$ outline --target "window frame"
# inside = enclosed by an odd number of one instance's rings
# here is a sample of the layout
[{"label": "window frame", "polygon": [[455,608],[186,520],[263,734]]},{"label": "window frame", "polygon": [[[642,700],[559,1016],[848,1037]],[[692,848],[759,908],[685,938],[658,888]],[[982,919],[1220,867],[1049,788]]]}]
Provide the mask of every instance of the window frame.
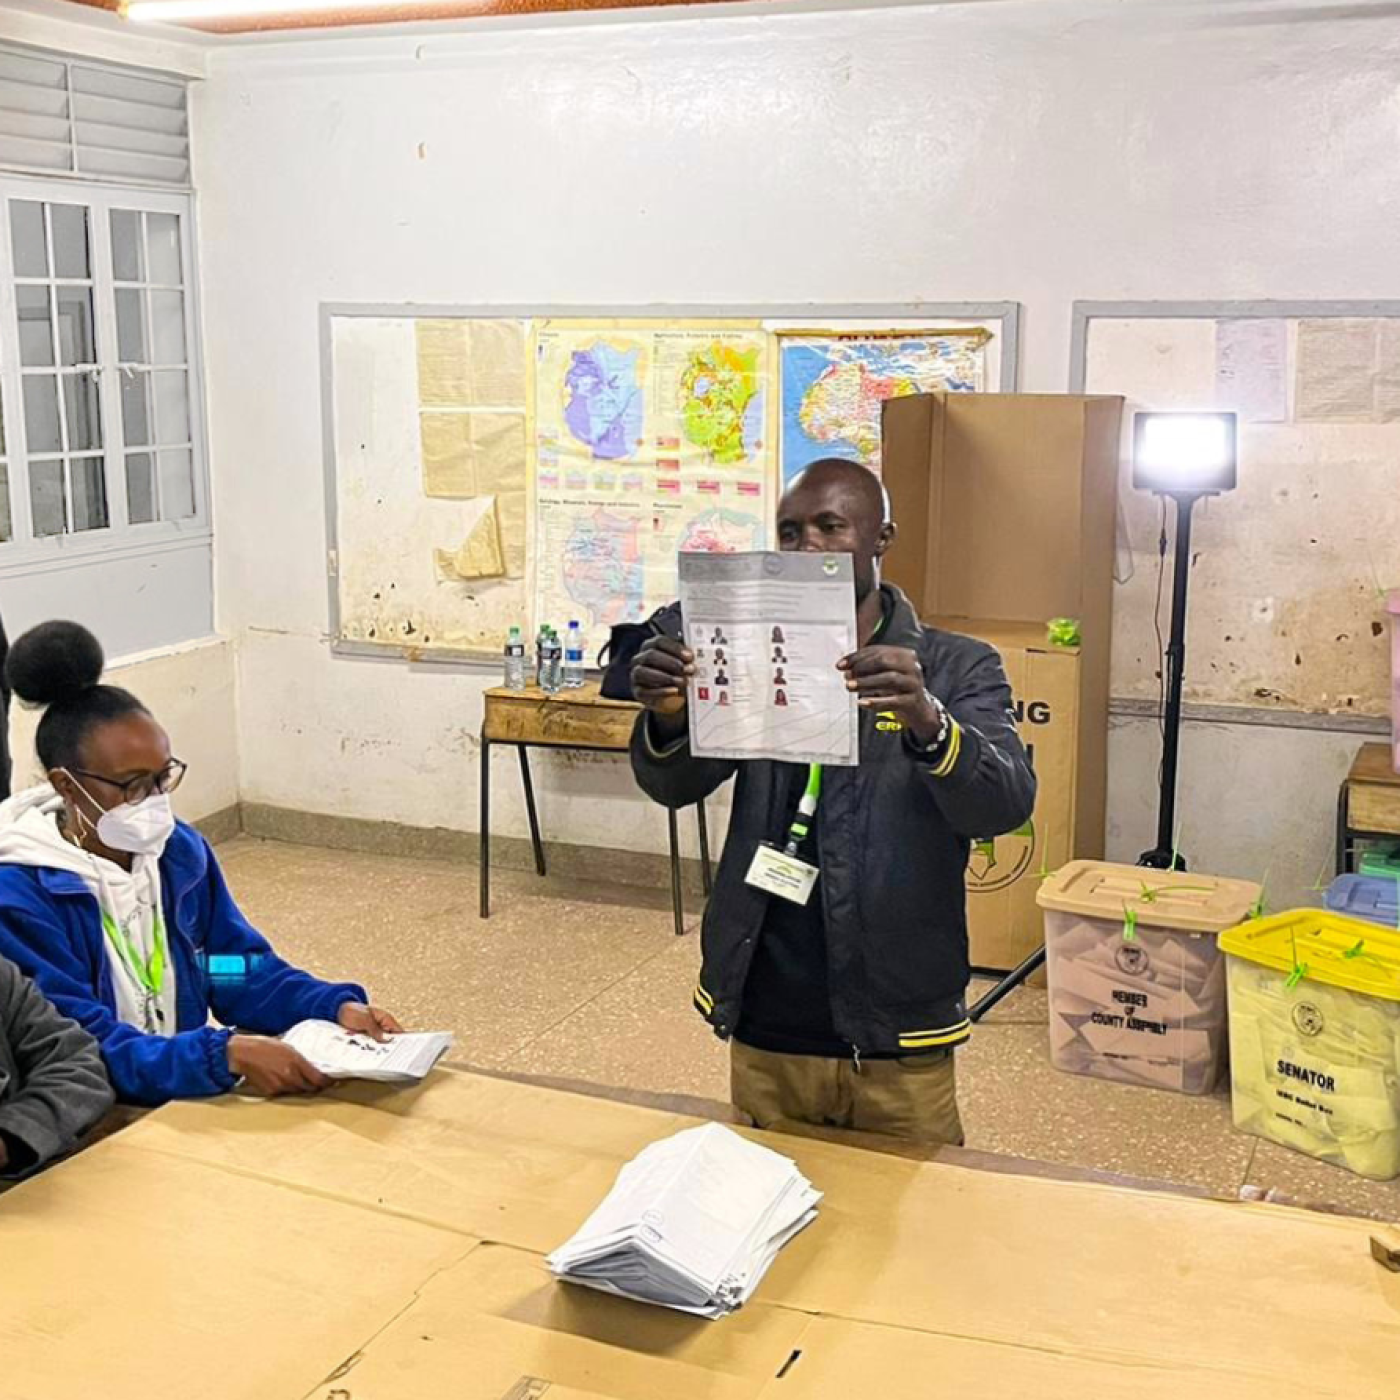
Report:
[{"label": "window frame", "polygon": [[[195,241],[196,204],[192,193],[123,182],[99,182],[71,177],[40,177],[0,170],[0,411],[3,415],[13,539],[0,543],[0,577],[93,557],[163,553],[171,546],[212,540],[207,430],[198,269]],[[107,527],[34,537],[27,428],[24,421],[23,378],[17,316],[17,293],[11,237],[11,204],[25,200],[51,204],[80,204],[88,209],[97,387],[103,438],[101,457],[107,494]],[[194,515],[185,519],[132,523],[128,517],[125,432],[121,414],[121,376],[110,219],[113,209],[175,215],[179,222],[184,324]],[[148,324],[146,354],[154,355]],[[142,283],[143,309],[148,303],[149,289]],[[153,472],[158,481],[160,465],[153,459]],[[40,453],[41,462],[54,454]]]},{"label": "window frame", "polygon": [[[22,155],[8,154],[0,159],[0,169],[47,179],[187,191],[193,189],[188,77],[139,66],[120,64],[0,38],[0,57],[62,68],[62,83],[46,89],[62,97],[62,112],[39,111],[20,101],[9,115],[63,123],[65,133],[60,137],[37,136],[22,130],[8,130],[0,120],[0,138],[67,150],[67,167],[26,160]],[[164,132],[135,124],[141,138],[179,137],[184,143],[180,156],[142,147],[140,139],[127,147],[104,146],[96,139],[86,139],[79,128],[108,129],[132,125],[78,110],[81,106],[103,101],[160,106],[178,114],[178,132]],[[180,179],[102,170],[101,152],[160,161],[180,160],[184,168]],[[148,103],[119,92],[101,92],[101,84],[124,81],[171,89],[172,103]],[[98,81],[95,88],[84,88],[74,75],[91,75]],[[85,157],[98,159],[95,169],[85,164]],[[26,80],[16,80],[23,90]],[[29,82],[38,89],[45,85]]]}]

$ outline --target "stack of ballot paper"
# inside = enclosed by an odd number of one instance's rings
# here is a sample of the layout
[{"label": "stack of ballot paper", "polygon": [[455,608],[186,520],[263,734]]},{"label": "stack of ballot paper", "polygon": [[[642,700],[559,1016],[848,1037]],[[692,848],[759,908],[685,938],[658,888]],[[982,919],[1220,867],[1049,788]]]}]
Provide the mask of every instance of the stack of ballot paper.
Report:
[{"label": "stack of ballot paper", "polygon": [[547,1259],[550,1268],[559,1278],[614,1294],[712,1318],[724,1317],[747,1301],[783,1246],[815,1218],[820,1195],[792,1161],[718,1125],[709,1123],[656,1142],[623,1167],[611,1191],[574,1236]]},{"label": "stack of ballot paper", "polygon": [[282,1038],[320,1071],[333,1079],[361,1079],[395,1083],[414,1083],[424,1078],[453,1044],[453,1034],[445,1032],[396,1034],[381,1043],[366,1035],[353,1033],[334,1023],[321,1020],[306,1020],[294,1026]]}]

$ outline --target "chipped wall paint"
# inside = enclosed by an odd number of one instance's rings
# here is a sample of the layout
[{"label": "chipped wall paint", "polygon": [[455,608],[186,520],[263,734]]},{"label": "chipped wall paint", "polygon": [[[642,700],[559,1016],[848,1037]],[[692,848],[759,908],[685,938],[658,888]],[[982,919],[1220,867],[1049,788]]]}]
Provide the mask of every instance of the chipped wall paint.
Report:
[{"label": "chipped wall paint", "polygon": [[[1400,492],[1394,488],[1400,455],[1400,424],[1290,423],[1241,425],[1239,479],[1236,490],[1196,506],[1187,632],[1186,699],[1201,703],[1378,716],[1389,714],[1391,687],[1385,589],[1400,586]],[[1214,404],[1215,322],[1192,320],[1096,320],[1090,329],[1087,384],[1091,391],[1124,393],[1129,399],[1125,440],[1135,408],[1201,408]],[[1115,591],[1113,693],[1130,699],[1155,699],[1158,692],[1153,616],[1158,600],[1160,499],[1131,488],[1125,441],[1121,515],[1132,565]],[[1171,606],[1169,577],[1161,601],[1161,625],[1165,632]]]}]

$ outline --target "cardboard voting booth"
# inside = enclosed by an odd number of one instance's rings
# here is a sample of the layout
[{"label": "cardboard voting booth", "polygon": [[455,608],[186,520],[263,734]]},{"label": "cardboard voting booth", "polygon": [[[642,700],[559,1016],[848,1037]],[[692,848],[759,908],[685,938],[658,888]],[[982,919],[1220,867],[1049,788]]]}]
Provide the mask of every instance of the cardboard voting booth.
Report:
[{"label": "cardboard voting booth", "polygon": [[1299,910],[1246,923],[1223,934],[1219,942],[1227,955],[1233,1114],[1236,1127],[1376,1180],[1400,1176],[1400,933],[1371,922],[1317,910]]},{"label": "cardboard voting booth", "polygon": [[1044,882],[1037,897],[1044,912],[1052,1062],[1060,1069],[1130,1084],[1204,1095],[1213,1089],[1224,1061],[1227,1033],[1225,970],[1215,937],[1247,916],[1260,896],[1260,886],[1249,882],[1090,861],[1072,862]]},{"label": "cardboard voting booth", "polygon": [[1036,894],[1044,875],[1064,864],[1074,854],[1076,825],[1080,814],[1081,790],[1076,780],[1081,758],[1081,649],[1049,645],[1043,626],[954,618],[932,618],[933,625],[988,641],[999,650],[1015,700],[1016,721],[1038,777],[1037,803],[1031,819],[1015,831],[973,841],[967,875],[969,932],[973,965],[1006,969],[1022,961],[1040,941]]},{"label": "cardboard voting booth", "polygon": [[[1069,859],[1103,855],[1112,577],[1122,399],[1064,395],[930,394],[891,400],[884,407],[882,470],[900,532],[885,564],[885,576],[909,595],[921,617],[937,626],[982,638],[1000,650],[1013,690],[1021,736],[1033,753],[1040,791],[1032,821],[1015,833],[991,835],[975,845],[968,872],[970,956],[975,967],[1011,968],[1035,950],[1042,936],[1035,896],[1041,876]],[[1050,640],[1047,623],[1062,616],[1079,623],[1079,645],[1059,646]]]}]

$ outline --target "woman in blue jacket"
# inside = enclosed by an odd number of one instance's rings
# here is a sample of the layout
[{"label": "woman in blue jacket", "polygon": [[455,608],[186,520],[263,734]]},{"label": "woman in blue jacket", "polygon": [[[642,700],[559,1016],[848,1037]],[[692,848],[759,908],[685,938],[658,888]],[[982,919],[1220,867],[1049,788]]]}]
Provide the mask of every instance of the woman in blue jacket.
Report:
[{"label": "woman in blue jacket", "polygon": [[358,984],[324,982],[283,962],[235,906],[211,850],[198,832],[174,819],[168,798],[186,772],[154,717],[127,691],[99,683],[105,660],[96,637],[75,623],[53,622],[37,627],[12,644],[5,673],[18,698],[46,709],[37,731],[37,750],[49,780],[0,804],[0,952],[27,973],[58,1008],[97,1038],[118,1098],[140,1104],[221,1093],[243,1081],[260,1094],[312,1093],[330,1082],[302,1056],[276,1038],[304,1019],[324,1019],[380,1039],[402,1029],[391,1015],[368,1004]]}]

